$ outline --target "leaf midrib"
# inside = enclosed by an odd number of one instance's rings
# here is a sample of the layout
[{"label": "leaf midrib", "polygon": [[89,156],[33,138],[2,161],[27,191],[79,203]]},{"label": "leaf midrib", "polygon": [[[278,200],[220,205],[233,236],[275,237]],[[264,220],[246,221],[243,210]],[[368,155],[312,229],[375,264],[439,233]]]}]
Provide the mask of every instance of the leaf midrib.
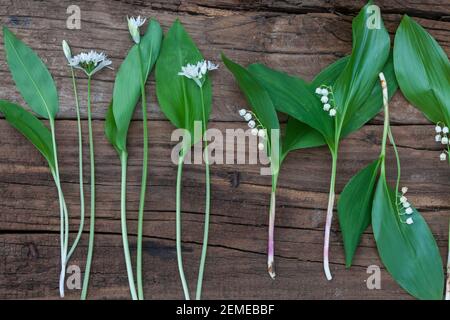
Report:
[{"label": "leaf midrib", "polygon": [[17,51],[13,43],[9,37],[10,37],[9,35],[7,38],[6,36],[6,41],[8,41],[13,50],[17,57],[19,61],[23,67],[26,73],[29,77],[39,95],[41,99],[44,104],[45,108],[47,111],[49,119],[52,118],[50,114],[49,108],[46,101],[43,96],[39,88],[31,75],[28,71],[23,61]]}]

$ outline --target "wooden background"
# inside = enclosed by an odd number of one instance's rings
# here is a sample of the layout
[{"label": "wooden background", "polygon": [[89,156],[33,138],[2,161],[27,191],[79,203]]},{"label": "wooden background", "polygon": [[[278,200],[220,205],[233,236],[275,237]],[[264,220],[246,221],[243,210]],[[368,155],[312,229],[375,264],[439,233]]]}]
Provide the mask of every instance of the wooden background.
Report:
[{"label": "wooden background", "polygon": [[[310,80],[320,69],[351,51],[351,21],[365,1],[329,0],[307,0],[261,1],[227,0],[208,1],[196,0],[118,0],[66,1],[0,0],[0,20],[39,53],[50,69],[59,89],[61,109],[58,115],[57,130],[63,186],[70,210],[72,238],[79,222],[77,132],[69,72],[60,46],[62,39],[67,39],[75,53],[92,48],[104,51],[112,58],[114,67],[118,67],[131,44],[125,20],[127,14],[158,18],[165,31],[176,18],[180,19],[207,59],[219,62],[220,51],[244,65],[258,61]],[[331,268],[335,278],[327,283],[322,270],[322,248],[330,170],[330,156],[325,147],[293,152],[284,163],[279,181],[276,227],[276,263],[278,278],[272,282],[266,271],[266,248],[270,178],[259,174],[257,165],[216,165],[212,167],[212,212],[209,250],[204,285],[204,299],[411,299],[393,280],[380,262],[371,231],[365,233],[351,269],[345,270],[341,233],[335,218],[331,238]],[[45,161],[21,135],[0,118],[0,299],[58,298],[59,252],[59,214],[56,190]],[[150,103],[150,145],[149,184],[145,215],[144,242],[145,296],[149,299],[183,299],[176,265],[175,246],[175,167],[170,160],[172,127],[157,108],[153,76],[147,87]],[[106,70],[96,75],[93,86],[95,144],[97,169],[97,214],[95,248],[89,299],[129,298],[120,232],[119,209],[119,160],[103,135],[104,114],[112,92],[114,72]],[[447,254],[450,182],[448,166],[438,160],[440,147],[434,143],[433,126],[398,93],[392,103],[393,131],[399,145],[403,171],[402,184],[410,188],[410,200],[420,209],[435,235],[443,257]],[[183,184],[183,244],[185,269],[193,293],[195,286],[202,236],[204,201],[204,171],[201,165],[187,165],[185,169]],[[392,36],[404,12],[415,18],[450,52],[450,4],[449,0],[395,1],[378,1],[385,22]],[[337,189],[339,193],[352,175],[379,155],[383,117],[379,115],[361,130],[347,138],[342,145],[338,168]],[[230,73],[222,66],[213,76],[214,103],[210,126],[218,128],[246,128],[237,113],[238,107],[246,104]],[[128,215],[132,252],[134,256],[142,145],[140,121],[133,121],[130,132]],[[5,62],[3,43],[0,47],[0,98],[22,103]],[[367,290],[366,283],[368,265],[379,265],[382,270],[382,290]],[[81,7],[81,30],[68,30],[66,9],[72,3]],[[71,263],[84,267],[88,234],[87,230]],[[86,82],[80,73],[79,86],[85,120]],[[67,290],[67,298],[77,299],[80,292]],[[85,181],[89,182],[88,154],[86,152]],[[394,179],[394,160],[390,157],[390,177]],[[87,127],[84,119],[85,141],[87,141]],[[86,183],[87,205],[90,186]]]}]

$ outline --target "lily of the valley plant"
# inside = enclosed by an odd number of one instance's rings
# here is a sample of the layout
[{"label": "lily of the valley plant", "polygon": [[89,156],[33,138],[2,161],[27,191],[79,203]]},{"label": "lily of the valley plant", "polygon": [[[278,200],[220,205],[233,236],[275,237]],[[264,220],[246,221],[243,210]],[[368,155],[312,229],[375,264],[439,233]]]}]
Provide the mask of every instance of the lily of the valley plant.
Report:
[{"label": "lily of the valley plant", "polygon": [[[28,106],[39,116],[48,120],[50,131],[44,123],[31,113],[19,105],[0,99],[0,112],[4,114],[6,121],[20,132],[37,148],[47,161],[58,192],[60,211],[60,241],[61,269],[59,283],[60,296],[64,298],[64,290],[66,267],[68,262],[78,243],[78,236],[69,250],[69,216],[61,185],[55,127],[55,118],[59,108],[58,96],[55,84],[46,66],[33,50],[16,37],[8,28],[4,27],[3,32],[6,56],[6,60],[17,88]],[[80,224],[79,235],[83,224]]]},{"label": "lily of the valley plant", "polygon": [[[260,64],[250,65],[245,73],[238,77],[237,72],[226,63],[229,68],[234,74],[244,93],[252,89],[256,94],[252,97],[247,96],[252,107],[260,109],[255,112],[259,119],[263,118],[263,126],[268,130],[280,128],[272,105],[277,111],[287,114],[289,119],[280,150],[280,158],[271,156],[272,176],[272,194],[275,194],[276,180],[280,164],[290,150],[327,144],[332,156],[332,170],[325,232],[324,251],[324,270],[328,280],[332,278],[329,266],[329,241],[334,203],[337,160],[340,140],[361,127],[378,113],[382,106],[381,91],[377,83],[378,74],[382,69],[388,78],[394,78],[392,62],[389,56],[389,36],[382,22],[379,29],[369,29],[366,22],[371,13],[366,5],[353,22],[353,49],[351,55],[339,60],[324,70],[309,84],[299,78],[266,67]],[[269,273],[273,276],[273,245],[274,209],[270,208],[268,260]],[[265,94],[260,92],[262,87],[267,93],[273,103],[268,103]],[[250,84],[251,76],[259,85]],[[396,86],[395,80],[391,85]]]},{"label": "lily of the valley plant", "polygon": [[[82,70],[88,76],[87,112],[88,118],[88,129],[90,160],[90,186],[91,190],[90,201],[90,223],[89,234],[88,251],[86,260],[86,264],[81,295],[81,299],[86,299],[87,295],[91,267],[94,247],[95,223],[95,160],[92,121],[91,98],[91,81],[94,74],[106,67],[109,67],[112,63],[103,52],[99,53],[92,50],[87,53],[83,52],[73,57],[70,48],[67,42],[63,41],[62,45],[64,54],[68,62],[71,72],[73,88],[74,92],[77,117],[79,152],[79,171],[80,193],[80,227],[74,243],[75,247],[81,238],[84,222],[84,196],[83,177],[82,138],[80,112],[74,68]],[[68,255],[69,258],[73,252],[72,250]]]},{"label": "lily of the valley plant", "polygon": [[[444,276],[442,268],[442,261],[437,244],[428,226],[422,216],[413,206],[407,198],[408,187],[400,188],[401,166],[398,152],[391,129],[389,119],[388,90],[384,74],[380,73],[380,79],[383,90],[384,110],[385,117],[381,151],[379,158],[352,178],[341,194],[338,207],[339,218],[344,242],[347,266],[350,266],[353,258],[354,252],[362,234],[371,222],[375,239],[380,257],[392,277],[409,293],[418,299],[442,299]],[[387,184],[386,169],[386,150],[388,137],[393,147],[397,164],[397,176],[395,190]]]},{"label": "lily of the valley plant", "polygon": [[[201,299],[203,275],[205,266],[208,240],[210,211],[210,179],[208,145],[205,137],[211,107],[212,95],[211,82],[208,75],[210,71],[217,69],[216,65],[204,59],[197,47],[178,20],[176,20],[168,32],[163,42],[161,54],[156,66],[156,88],[158,101],[162,111],[175,127],[184,130],[182,145],[179,153],[176,192],[176,248],[179,273],[185,298],[190,299],[189,287],[184,273],[181,246],[181,183],[183,163],[191,148],[197,142],[205,140],[204,152],[206,189],[204,234],[196,292],[196,300]],[[201,124],[201,139],[194,133],[196,121]]]},{"label": "lily of the valley plant", "polygon": [[[162,37],[162,29],[156,20],[150,20],[146,33],[141,37],[139,29],[147,20],[140,17],[136,18],[128,18],[128,27],[134,43],[120,67],[116,76],[113,92],[113,99],[107,112],[105,127],[105,133],[108,139],[118,153],[121,163],[121,225],[123,246],[130,291],[132,299],[144,299],[144,294],[142,272],[142,247],[144,208],[147,180],[148,152],[148,140],[147,107],[145,89],[145,84],[159,54]],[[141,98],[143,133],[143,147],[142,180],[138,216],[137,263],[136,269],[137,281],[137,287],[135,282],[131,260],[128,238],[126,210],[126,192],[128,151],[127,150],[127,136],[130,123],[140,96]]]},{"label": "lily of the valley plant", "polygon": [[[440,153],[439,157],[441,161],[450,165],[450,145],[449,141],[450,113],[450,62],[445,52],[431,35],[416,22],[408,16],[404,16],[395,36],[394,55],[395,72],[401,91],[409,102],[420,110],[435,125],[434,130],[430,132],[430,137],[434,137],[434,142],[439,145]],[[450,300],[450,222],[449,224],[449,244],[448,248],[446,300]],[[433,138],[429,138],[431,143]]]}]

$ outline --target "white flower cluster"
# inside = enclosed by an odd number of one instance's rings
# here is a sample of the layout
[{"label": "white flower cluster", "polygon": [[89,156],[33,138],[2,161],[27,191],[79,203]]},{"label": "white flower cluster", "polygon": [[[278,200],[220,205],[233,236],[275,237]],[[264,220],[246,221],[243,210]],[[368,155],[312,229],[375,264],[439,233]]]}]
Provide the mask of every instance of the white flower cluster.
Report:
[{"label": "white flower cluster", "polygon": [[328,112],[331,117],[337,116],[336,115],[337,111],[334,105],[334,97],[332,92],[332,88],[324,85],[320,87],[316,88],[315,92],[316,94],[321,96],[321,101],[323,104],[323,111]]},{"label": "white flower cluster", "polygon": [[128,26],[130,34],[132,37],[133,41],[137,44],[141,43],[140,42],[140,36],[139,27],[140,27],[145,23],[146,19],[147,18],[141,18],[141,16],[136,17],[138,18],[133,17],[129,18],[127,17]]},{"label": "white flower cluster", "polygon": [[449,128],[445,125],[443,126],[442,127],[440,123],[438,123],[435,128],[436,135],[435,137],[435,141],[443,145],[447,150],[444,149],[440,155],[440,159],[441,161],[445,161],[447,160],[447,156],[450,143],[449,140]]},{"label": "white flower cluster", "polygon": [[99,53],[92,50],[87,53],[83,52],[77,55],[72,57],[71,54],[70,48],[65,39],[62,44],[64,53],[68,62],[71,67],[83,70],[88,76],[91,76],[105,67],[107,67],[113,63],[111,62],[103,52]]},{"label": "white flower cluster", "polygon": [[267,131],[262,125],[254,113],[245,109],[240,109],[239,111],[239,115],[244,118],[244,120],[248,122],[248,127],[251,128],[251,134],[255,136],[257,136],[263,141],[258,143],[258,149],[261,151],[265,149],[265,139],[267,136]]},{"label": "white flower cluster", "polygon": [[205,79],[205,75],[210,71],[218,69],[218,65],[215,64],[210,61],[203,60],[196,63],[197,64],[192,64],[188,63],[187,65],[182,67],[182,69],[178,74],[178,75],[187,77],[188,78],[194,80],[199,87],[202,87]]},{"label": "white flower cluster", "polygon": [[[413,210],[410,203],[409,204],[407,197],[404,195],[407,193],[408,189],[407,187],[403,187],[402,190],[402,195],[399,200],[400,200],[400,215],[409,215],[413,214]],[[409,225],[413,224],[414,222],[413,218],[411,217],[409,217],[403,222]]]}]

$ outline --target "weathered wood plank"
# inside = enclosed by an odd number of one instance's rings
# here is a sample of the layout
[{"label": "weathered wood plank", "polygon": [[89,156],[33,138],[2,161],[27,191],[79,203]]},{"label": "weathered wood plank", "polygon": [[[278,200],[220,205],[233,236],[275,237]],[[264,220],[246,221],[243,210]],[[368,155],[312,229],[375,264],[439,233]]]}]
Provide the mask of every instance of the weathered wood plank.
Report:
[{"label": "weathered wood plank", "polygon": [[[206,57],[217,61],[222,51],[240,63],[246,64],[258,61],[293,74],[310,79],[328,64],[349,53],[351,49],[351,15],[326,12],[332,7],[358,8],[361,4],[348,1],[329,2],[312,1],[301,4],[296,1],[282,2],[289,6],[299,6],[304,8],[321,7],[325,10],[306,14],[296,13],[246,11],[238,12],[231,10],[231,6],[250,7],[246,2],[227,1],[209,2],[208,6],[226,8],[203,11],[202,1],[172,3],[172,12],[169,5],[148,5],[140,1],[85,1],[80,4],[82,20],[82,30],[66,30],[66,9],[71,3],[67,1],[29,2],[3,1],[0,6],[0,21],[14,29],[22,39],[37,51],[50,66],[60,93],[61,111],[58,117],[66,119],[75,119],[70,77],[60,45],[62,39],[67,39],[75,51],[92,48],[103,50],[112,57],[116,70],[131,45],[125,21],[125,13],[138,13],[158,19],[166,31],[175,18],[179,17]],[[229,72],[223,68],[214,74],[214,104],[211,119],[218,121],[238,121],[235,104],[246,104]],[[94,118],[103,119],[112,92],[114,71],[105,71],[97,75],[94,84]],[[426,119],[399,96],[394,102],[400,106],[392,115],[393,123],[426,124]],[[449,38],[450,22],[429,19],[418,19],[437,39],[448,53],[450,53]],[[23,103],[14,87],[4,59],[4,47],[0,45],[0,85],[3,89],[3,96],[15,101]],[[154,81],[150,80],[148,88],[151,108],[150,119],[164,119],[156,104]],[[384,14],[384,18],[389,31],[393,34],[402,15],[397,14]],[[388,11],[399,10],[403,5],[387,1],[379,3],[383,10],[385,5]],[[406,8],[420,12],[431,5],[410,3]],[[434,4],[433,9],[445,13],[449,6],[444,1]],[[86,80],[80,80],[81,100],[85,102]],[[260,10],[270,1],[264,1],[254,7]],[[195,10],[200,11],[199,15],[191,15]],[[48,18],[49,9],[55,14]],[[273,8],[282,4],[275,2]],[[82,114],[86,117],[84,107]]]},{"label": "weathered wood plank", "polygon": [[[324,147],[294,152],[284,164],[279,183],[276,238],[276,249],[279,278],[272,283],[265,273],[265,263],[268,199],[271,179],[259,175],[259,165],[213,165],[212,170],[212,203],[211,246],[205,285],[205,298],[408,298],[383,270],[382,291],[365,289],[366,267],[373,264],[381,266],[370,231],[364,235],[352,269],[345,271],[341,236],[336,220],[333,226],[331,259],[335,280],[328,285],[322,276],[321,258],[326,201],[330,166]],[[0,251],[0,278],[0,297],[33,298],[56,297],[58,250],[57,244],[59,223],[56,192],[43,160],[20,135],[0,120],[0,136],[10,137],[2,146],[0,157],[1,228],[3,247]],[[174,218],[175,166],[170,160],[171,147],[170,140],[171,127],[166,121],[151,121],[150,126],[150,179],[144,233],[146,237],[146,281],[149,298],[181,298],[174,253]],[[121,257],[119,201],[119,164],[116,156],[103,137],[103,121],[94,121],[97,155],[97,229],[99,233],[95,256],[92,293],[95,298],[113,297],[128,298],[123,259],[110,260],[111,256]],[[449,187],[448,170],[438,170],[437,150],[428,138],[433,126],[398,126],[393,129],[402,155],[403,184],[410,186],[410,199],[423,213],[434,233],[444,257],[446,252],[448,230],[446,220],[450,211],[447,194]],[[183,181],[184,238],[186,251],[187,273],[195,280],[203,222],[203,171],[201,165],[186,165]],[[375,125],[366,127],[344,141],[340,158],[338,185],[339,192],[354,173],[377,156],[380,146],[381,126]],[[71,230],[75,231],[79,222],[76,130],[75,121],[59,121],[56,128],[65,132],[59,139],[63,185],[71,212]],[[129,207],[129,223],[132,245],[135,236],[140,173],[141,133],[140,122],[134,122],[130,130]],[[212,123],[211,127],[220,129],[244,127],[239,123]],[[74,260],[82,263],[88,234]],[[36,248],[40,258],[34,257],[30,248]],[[389,170],[393,179],[393,163],[391,158]]]}]

